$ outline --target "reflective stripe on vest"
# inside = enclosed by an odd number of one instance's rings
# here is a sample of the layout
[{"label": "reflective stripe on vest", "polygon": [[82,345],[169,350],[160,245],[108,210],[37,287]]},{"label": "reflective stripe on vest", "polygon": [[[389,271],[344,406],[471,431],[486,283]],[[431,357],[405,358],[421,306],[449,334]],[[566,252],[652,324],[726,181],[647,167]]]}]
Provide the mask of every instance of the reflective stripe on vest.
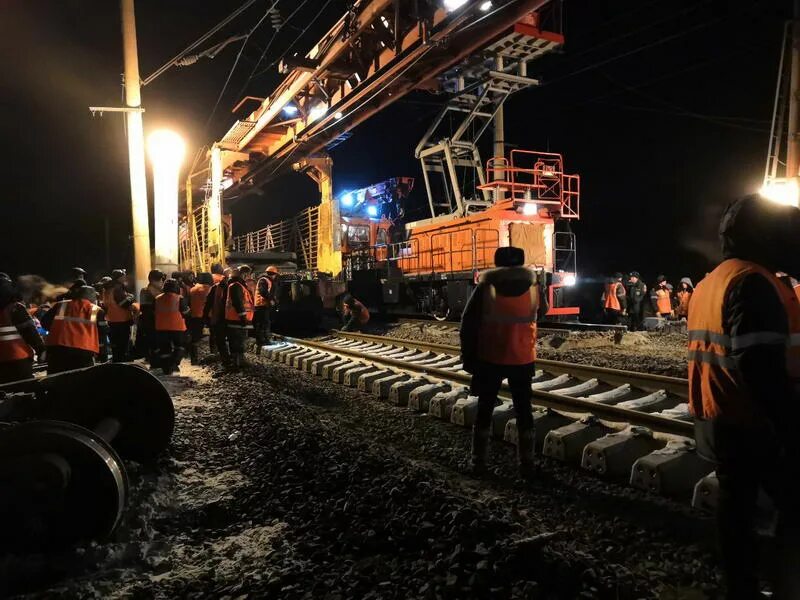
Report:
[{"label": "reflective stripe on vest", "polygon": [[[228,321],[238,321],[244,317],[249,321],[253,321],[253,304],[252,297],[247,287],[237,281],[231,283],[228,288],[225,311],[225,319]],[[242,296],[243,300],[244,312],[238,314],[233,306],[232,299],[231,289],[234,285],[240,287],[243,293]]]},{"label": "reflective stripe on vest", "polygon": [[261,281],[265,281],[266,283],[268,294],[270,293],[272,288],[272,284],[271,280],[267,277],[261,277],[256,284],[254,296],[255,296],[255,307],[261,307],[269,305],[269,298],[261,295],[259,291]]},{"label": "reflective stripe on vest", "polygon": [[536,359],[536,337],[537,327],[536,323],[539,304],[539,293],[537,285],[531,285],[529,292],[514,297],[497,295],[494,286],[488,284],[483,293],[483,311],[479,335],[478,357],[481,361],[501,365],[521,365],[533,363]]},{"label": "reflective stripe on vest", "polygon": [[155,323],[157,331],[166,331],[181,332],[186,330],[185,322],[180,311],[180,305],[181,295],[168,292],[163,293],[156,297],[155,304]]},{"label": "reflective stripe on vest", "polygon": [[191,289],[189,293],[190,299],[190,303],[191,317],[196,318],[202,318],[206,299],[208,295],[211,286],[207,284],[196,284]]},{"label": "reflective stripe on vest", "polygon": [[100,307],[84,298],[79,300],[66,300],[58,303],[56,314],[46,340],[47,346],[58,346],[83,350],[99,354],[99,338],[97,318]]},{"label": "reflective stripe on vest", "polygon": [[0,311],[0,362],[6,362],[33,358],[33,351],[24,340],[17,327],[12,323],[11,316],[11,310],[19,303],[12,303]]},{"label": "reflective stripe on vest", "polygon": [[662,288],[656,289],[657,305],[657,310],[659,314],[664,314],[671,313],[672,307],[669,290]]},{"label": "reflective stripe on vest", "polygon": [[619,281],[605,284],[605,299],[604,308],[619,311],[622,309],[617,295],[617,290],[620,285]]},{"label": "reflective stripe on vest", "polygon": [[[737,363],[730,353],[761,345],[784,345],[786,349],[786,367],[790,378],[796,382],[800,381],[800,304],[794,292],[766,269],[752,262],[731,259],[723,262],[696,287],[690,299],[688,320],[689,406],[692,415],[708,419],[723,415],[733,420],[746,420],[752,418],[753,408],[749,394],[740,377]],[[725,332],[723,320],[724,302],[732,285],[746,275],[759,274],[772,284],[786,311],[789,334],[770,331],[752,332],[732,337]]]}]

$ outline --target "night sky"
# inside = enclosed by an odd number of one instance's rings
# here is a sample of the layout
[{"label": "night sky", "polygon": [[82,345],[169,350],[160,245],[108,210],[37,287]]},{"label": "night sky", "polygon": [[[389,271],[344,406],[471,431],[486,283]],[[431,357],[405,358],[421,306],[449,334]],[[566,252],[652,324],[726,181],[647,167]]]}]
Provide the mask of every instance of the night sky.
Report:
[{"label": "night sky", "polygon": [[[697,281],[717,258],[716,228],[721,209],[730,198],[757,190],[763,173],[783,20],[789,17],[790,1],[566,0],[564,53],[530,65],[529,75],[543,79],[543,86],[516,94],[506,105],[506,138],[510,146],[563,152],[567,170],[582,174],[582,221],[573,228],[578,235],[579,267],[584,280],[619,270],[639,269],[649,282],[661,271],[674,281],[687,274]],[[128,154],[120,115],[91,118],[88,105],[121,105],[122,54],[118,2],[93,0],[4,0],[0,5],[0,33],[3,76],[0,80],[0,124],[4,146],[0,269],[14,274],[37,273],[55,281],[67,278],[67,268],[79,263],[98,276],[108,266],[131,265]],[[143,90],[146,132],[167,124],[188,138],[188,155],[225,133],[236,117],[229,112],[242,95],[267,96],[281,79],[275,67],[244,85],[273,34],[268,18],[250,39],[213,118],[208,119],[242,42],[231,44],[217,58],[168,72]],[[416,194],[425,195],[413,148],[437,111],[437,97],[417,92],[356,129],[352,138],[333,151],[336,192],[401,174],[419,177]],[[221,0],[217,2],[137,0],[140,69],[144,77],[242,4],[243,0]],[[315,201],[316,188],[301,175],[289,175],[265,188],[263,195],[243,198],[233,206],[236,231],[254,229]],[[310,0],[273,40],[258,70],[265,68],[291,47],[305,53],[342,13],[345,0]],[[268,0],[262,0],[204,47],[248,30],[263,14]],[[299,0],[283,0],[278,4],[285,19]],[[111,240],[108,262],[104,233],[107,221]],[[300,36],[311,18],[321,12],[319,20]]]}]

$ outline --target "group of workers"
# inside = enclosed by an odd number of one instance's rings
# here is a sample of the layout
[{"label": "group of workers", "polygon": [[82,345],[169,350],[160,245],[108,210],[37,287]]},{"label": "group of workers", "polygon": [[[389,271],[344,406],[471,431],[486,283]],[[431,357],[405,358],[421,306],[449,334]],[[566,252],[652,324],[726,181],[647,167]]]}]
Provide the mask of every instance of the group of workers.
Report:
[{"label": "group of workers", "polygon": [[[226,371],[239,370],[244,364],[245,345],[250,331],[255,333],[257,351],[270,342],[271,332],[270,308],[275,305],[278,268],[270,265],[258,278],[252,277],[252,269],[245,265],[228,268],[215,265],[211,273],[198,274],[174,272],[169,278],[160,269],[149,272],[147,287],[141,290],[138,303],[128,290],[125,270],[116,269],[93,285],[86,284],[86,272],[78,266],[72,269],[73,281],[66,293],[59,296],[53,304],[29,307],[24,304],[11,278],[0,272],[0,384],[32,377],[34,356],[38,362],[47,364],[48,374],[91,366],[97,361],[125,362],[141,357],[167,374],[177,370],[188,348],[192,365],[199,362],[199,346],[206,324],[210,330],[210,347],[217,351]],[[130,343],[135,323],[135,344]]]},{"label": "group of workers", "polygon": [[[601,304],[606,323],[615,325],[620,324],[627,318],[627,324],[632,331],[637,331],[642,329],[647,306],[648,288],[637,271],[631,271],[626,278],[622,273],[615,273],[605,284],[601,299]],[[689,277],[682,278],[676,291],[664,275],[659,275],[649,297],[652,314],[663,319],[688,319],[689,303],[694,290],[694,285]]]},{"label": "group of workers", "polygon": [[[789,276],[800,276],[800,209],[772,203],[758,196],[747,196],[728,205],[719,228],[724,260],[694,288],[688,280],[674,295],[664,277],[659,277],[653,298],[655,313],[665,317],[677,312],[688,319],[688,404],[694,419],[697,454],[714,465],[719,485],[717,521],[727,599],[761,598],[755,522],[759,489],[764,489],[776,508],[776,559],[770,567],[774,599],[800,599],[800,439],[795,432],[800,415],[800,301]],[[471,468],[479,472],[486,468],[493,413],[502,379],[508,379],[517,421],[519,469],[524,477],[531,476],[534,432],[530,399],[536,356],[536,320],[546,309],[540,285],[530,270],[523,268],[522,249],[501,247],[495,255],[496,269],[483,274],[469,301],[461,324],[461,351],[464,369],[472,374],[470,393],[478,398],[478,411],[472,434]],[[605,301],[613,312],[637,314],[648,290],[634,271],[625,284],[620,273],[607,285]]]}]

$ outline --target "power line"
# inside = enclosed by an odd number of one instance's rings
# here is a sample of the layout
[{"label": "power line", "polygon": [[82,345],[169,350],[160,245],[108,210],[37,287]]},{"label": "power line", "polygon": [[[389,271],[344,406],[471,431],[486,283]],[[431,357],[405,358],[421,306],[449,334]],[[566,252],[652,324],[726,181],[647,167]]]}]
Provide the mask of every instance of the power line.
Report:
[{"label": "power line", "polygon": [[237,66],[248,41],[253,34],[260,26],[269,15],[272,10],[276,7],[280,0],[274,0],[274,1],[254,27],[249,30],[241,46],[234,62],[229,72],[225,82],[219,94],[215,104],[209,116],[205,126],[207,130],[213,118],[230,81]]},{"label": "power line", "polygon": [[174,64],[188,53],[195,49],[253,5],[258,0],[247,0],[243,5],[231,13],[210,30],[174,57],[165,63],[150,75],[142,81],[142,86],[146,86],[174,65]]},{"label": "power line", "polygon": [[[327,0],[311,21],[306,26],[297,37],[294,43],[289,46],[283,55],[288,55],[292,49],[300,40],[309,29],[323,13],[328,6],[333,0]],[[266,67],[254,75],[251,75],[251,79],[254,77],[258,77],[267,72],[279,62],[280,58],[278,58],[271,63]]]},{"label": "power line", "polygon": [[707,121],[720,126],[729,127],[759,133],[768,133],[769,130],[760,128],[752,127],[731,122],[727,122],[723,119],[732,119],[751,120],[737,117],[727,117],[706,115],[689,111],[670,111],[654,107],[638,106],[616,104],[607,102],[597,102],[618,109],[662,114],[685,117]]},{"label": "power line", "polygon": [[[264,58],[269,50],[277,35],[291,20],[300,9],[307,4],[308,0],[303,0],[303,2],[298,6],[294,10],[273,33],[252,70],[246,81],[240,90],[237,96],[242,97],[246,89]],[[332,0],[328,0],[327,4],[316,14],[315,20],[319,15]]]}]

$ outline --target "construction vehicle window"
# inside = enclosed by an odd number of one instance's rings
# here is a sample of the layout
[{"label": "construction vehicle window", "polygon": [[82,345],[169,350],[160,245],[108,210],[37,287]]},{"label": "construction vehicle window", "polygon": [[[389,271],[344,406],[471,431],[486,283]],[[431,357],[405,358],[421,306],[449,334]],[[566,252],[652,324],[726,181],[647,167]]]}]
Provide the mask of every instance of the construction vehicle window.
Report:
[{"label": "construction vehicle window", "polygon": [[386,245],[387,243],[387,231],[384,229],[378,229],[377,231],[377,235],[376,244],[379,245]]},{"label": "construction vehicle window", "polygon": [[369,244],[369,228],[366,226],[357,226],[351,225],[348,229],[348,242],[352,244]]}]

